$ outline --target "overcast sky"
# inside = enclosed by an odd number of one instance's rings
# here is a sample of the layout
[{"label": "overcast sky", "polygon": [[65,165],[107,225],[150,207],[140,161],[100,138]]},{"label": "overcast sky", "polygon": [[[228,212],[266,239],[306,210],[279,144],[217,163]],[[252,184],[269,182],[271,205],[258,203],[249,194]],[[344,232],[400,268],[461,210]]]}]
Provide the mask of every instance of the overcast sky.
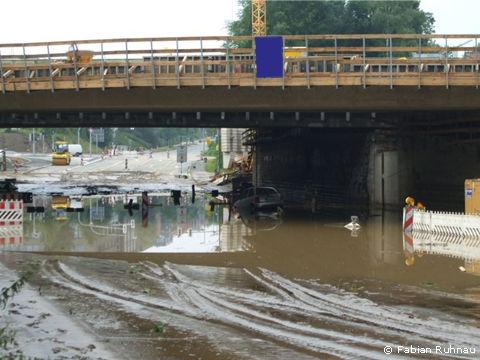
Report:
[{"label": "overcast sky", "polygon": [[[2,29],[0,37],[0,43],[45,41],[148,37],[226,35],[225,22],[235,18],[237,10],[236,0],[165,0],[126,2],[115,0],[90,0],[76,1],[52,0],[16,0],[14,8],[2,7]],[[480,32],[477,25],[480,12],[480,0],[421,0],[422,9],[433,13],[436,20],[436,34],[474,34]]]}]

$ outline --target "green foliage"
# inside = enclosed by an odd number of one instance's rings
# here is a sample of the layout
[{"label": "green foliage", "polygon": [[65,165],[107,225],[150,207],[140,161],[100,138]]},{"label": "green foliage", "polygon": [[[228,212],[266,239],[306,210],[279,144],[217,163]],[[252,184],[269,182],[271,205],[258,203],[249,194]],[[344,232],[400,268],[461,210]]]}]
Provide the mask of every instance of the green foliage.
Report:
[{"label": "green foliage", "polygon": [[[420,9],[420,1],[267,1],[267,35],[300,35],[323,34],[429,34],[433,32],[435,21],[431,13],[427,13]],[[237,15],[238,20],[227,23],[229,34],[233,36],[250,36],[252,32],[251,0],[239,0],[239,11]],[[244,48],[251,47],[251,42],[236,42],[234,46]],[[342,42],[342,46],[358,46],[358,40]],[[368,43],[371,46],[383,44],[384,40],[376,40]],[[286,46],[305,45],[300,40]],[[309,46],[320,46],[322,41],[311,42]],[[395,46],[402,46],[410,42],[401,40]]]},{"label": "green foliage", "polygon": [[28,265],[28,269],[19,279],[12,283],[11,287],[6,287],[2,288],[0,295],[0,303],[4,310],[10,298],[12,300],[14,296],[19,292],[22,287],[27,281],[30,278],[35,274],[36,274],[39,268],[40,264],[39,260],[32,260]]},{"label": "green foliage", "polygon": [[0,348],[6,348],[9,344],[12,345],[16,342],[15,341],[16,332],[13,331],[7,328],[9,326],[0,329]]},{"label": "green foliage", "polygon": [[207,156],[218,156],[218,150],[216,150],[216,147],[218,143],[218,141],[212,141],[206,150],[205,149],[204,155]]},{"label": "green foliage", "polygon": [[166,332],[166,328],[164,324],[162,323],[155,323],[151,331],[153,333],[164,333]]},{"label": "green foliage", "polygon": [[135,267],[131,267],[129,271],[131,275],[132,274],[138,274],[144,271],[142,269],[140,266],[133,266]]},{"label": "green foliage", "polygon": [[351,283],[353,284],[348,284],[347,287],[348,291],[355,292],[359,291],[361,288],[361,284],[355,283]]},{"label": "green foliage", "polygon": [[214,159],[207,160],[209,161],[205,164],[205,171],[208,173],[215,173],[216,170],[218,166],[218,162],[217,158],[214,158]]},{"label": "green foliage", "polygon": [[[203,133],[206,136],[212,136],[216,131],[215,129],[197,129],[175,128],[135,128],[132,130],[129,128],[104,128],[105,141],[98,144],[98,153],[102,149],[111,147],[112,142],[118,145],[132,146],[132,148],[137,148],[142,145],[145,149],[169,146],[183,142],[189,137],[191,141],[203,138]],[[66,141],[72,144],[76,144],[80,136],[80,141],[85,153],[89,152],[90,140],[88,128],[76,128],[35,128],[35,132],[37,136],[42,133],[45,134],[45,139],[46,143],[50,144],[52,140],[57,141],[61,140]],[[32,128],[5,129],[0,132],[12,132],[26,134],[31,134]],[[96,151],[96,144],[94,139],[92,139],[92,152]]]}]

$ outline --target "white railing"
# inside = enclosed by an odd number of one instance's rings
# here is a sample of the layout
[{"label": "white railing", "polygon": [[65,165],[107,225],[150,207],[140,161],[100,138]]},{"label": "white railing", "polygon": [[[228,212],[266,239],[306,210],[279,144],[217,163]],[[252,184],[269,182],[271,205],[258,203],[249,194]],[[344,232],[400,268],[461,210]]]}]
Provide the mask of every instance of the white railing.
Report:
[{"label": "white railing", "polygon": [[441,234],[459,236],[471,238],[480,238],[480,215],[467,214],[452,212],[439,212],[414,209],[413,218],[413,232],[417,233],[420,232],[432,234]]}]

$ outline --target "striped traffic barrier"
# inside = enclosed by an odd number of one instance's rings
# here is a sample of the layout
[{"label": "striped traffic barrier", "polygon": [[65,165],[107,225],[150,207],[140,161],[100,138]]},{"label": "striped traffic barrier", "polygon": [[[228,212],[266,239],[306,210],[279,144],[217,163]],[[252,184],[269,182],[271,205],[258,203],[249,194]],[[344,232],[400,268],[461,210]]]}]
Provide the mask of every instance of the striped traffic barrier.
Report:
[{"label": "striped traffic barrier", "polygon": [[153,156],[153,151],[151,148],[149,153],[150,157],[151,159]]},{"label": "striped traffic barrier", "polygon": [[18,161],[16,158],[14,161],[14,172],[17,173],[18,171]]},{"label": "striped traffic barrier", "polygon": [[84,157],[82,153],[81,160],[81,166],[84,166]]},{"label": "striped traffic barrier", "polygon": [[101,160],[104,160],[104,156],[105,154],[103,150],[102,149],[101,156]]},{"label": "striped traffic barrier", "polygon": [[10,245],[21,245],[23,242],[23,227],[15,227],[15,229],[12,229],[13,233],[14,234],[3,234],[3,231],[0,230],[0,244],[1,246]]},{"label": "striped traffic barrier", "polygon": [[23,225],[23,201],[0,201],[0,226],[8,226]]},{"label": "striped traffic barrier", "polygon": [[129,169],[128,168],[128,159],[125,159],[125,170]]},{"label": "striped traffic barrier", "polygon": [[143,228],[147,228],[148,226],[148,192],[142,192],[142,224]]},{"label": "striped traffic barrier", "polygon": [[414,212],[414,207],[412,206],[406,206],[404,210],[404,232],[406,232],[411,233],[413,229],[413,222],[414,216],[413,218]]}]

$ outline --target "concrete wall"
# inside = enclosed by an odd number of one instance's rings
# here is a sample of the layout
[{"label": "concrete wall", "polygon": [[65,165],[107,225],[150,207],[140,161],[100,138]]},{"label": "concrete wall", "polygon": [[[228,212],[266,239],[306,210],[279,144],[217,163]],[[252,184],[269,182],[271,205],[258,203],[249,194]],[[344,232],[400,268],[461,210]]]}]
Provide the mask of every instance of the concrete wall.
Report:
[{"label": "concrete wall", "polygon": [[464,179],[480,177],[480,146],[474,145],[445,146],[441,138],[424,136],[420,137],[404,137],[397,135],[372,132],[330,133],[308,129],[295,129],[297,130],[258,131],[266,139],[256,147],[256,165],[254,171],[254,180],[258,185],[273,186],[280,190],[285,200],[310,207],[313,199],[315,199],[317,211],[347,205],[372,208],[384,205],[386,209],[397,209],[404,205],[404,199],[408,196],[412,196],[432,210],[447,211],[464,211]]},{"label": "concrete wall", "polygon": [[221,128],[221,150],[223,154],[223,164],[224,168],[229,168],[233,161],[237,160],[247,154],[246,147],[242,145],[242,136],[243,132],[247,130],[243,128]]},{"label": "concrete wall", "polygon": [[402,172],[401,181],[408,192],[403,194],[414,197],[416,201],[421,201],[429,210],[448,211],[464,211],[464,185],[465,179],[480,177],[480,146],[476,144],[444,146],[442,138],[425,136],[405,138],[399,141],[399,161]]},{"label": "concrete wall", "polygon": [[277,187],[282,193],[284,199],[290,202],[309,204],[314,197],[318,206],[340,206],[350,203],[368,203],[368,191],[366,183],[370,153],[368,138],[368,133],[329,134],[307,129],[289,130],[282,135],[278,133],[272,134],[271,138],[278,137],[278,140],[271,140],[257,146],[256,165],[254,179],[259,185],[269,185]]}]

